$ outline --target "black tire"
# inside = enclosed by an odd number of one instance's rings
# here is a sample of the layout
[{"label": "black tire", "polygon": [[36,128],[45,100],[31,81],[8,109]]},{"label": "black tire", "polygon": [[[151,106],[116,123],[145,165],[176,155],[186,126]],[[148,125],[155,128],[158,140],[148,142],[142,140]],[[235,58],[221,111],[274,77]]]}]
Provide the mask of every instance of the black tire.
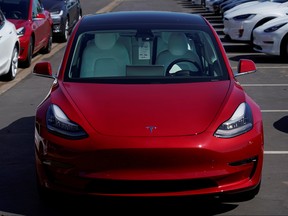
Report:
[{"label": "black tire", "polygon": [[11,80],[15,79],[18,69],[18,61],[19,51],[16,45],[15,46],[13,50],[13,54],[12,52],[10,67],[8,72],[5,76],[5,79],[10,81]]},{"label": "black tire", "polygon": [[42,50],[42,53],[45,54],[50,53],[52,49],[53,36],[52,29],[51,30],[50,35],[46,45]]},{"label": "black tire", "polygon": [[31,67],[30,66],[32,62],[33,54],[33,48],[34,42],[32,37],[31,37],[29,42],[28,51],[27,57],[22,63],[21,61],[21,66],[25,68]]},{"label": "black tire", "polygon": [[69,22],[69,18],[66,18],[65,23],[65,25],[62,32],[59,36],[60,42],[67,42],[69,35],[69,28],[70,30]]},{"label": "black tire", "polygon": [[281,59],[286,60],[284,61],[288,61],[288,35],[284,35],[286,36],[282,39],[280,49],[280,55]]}]

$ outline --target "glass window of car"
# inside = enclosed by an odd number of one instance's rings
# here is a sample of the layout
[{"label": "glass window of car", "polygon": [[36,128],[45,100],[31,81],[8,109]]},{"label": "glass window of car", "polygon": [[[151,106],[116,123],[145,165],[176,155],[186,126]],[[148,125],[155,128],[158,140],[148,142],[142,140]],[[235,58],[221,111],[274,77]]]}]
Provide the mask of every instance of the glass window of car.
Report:
[{"label": "glass window of car", "polygon": [[43,7],[40,1],[39,0],[35,0],[33,2],[33,4],[32,15],[34,19],[37,15],[38,14],[43,12]]},{"label": "glass window of car", "polygon": [[3,14],[0,10],[0,30],[4,24],[5,19]]},{"label": "glass window of car", "polygon": [[27,20],[28,18],[28,12],[29,0],[1,0],[0,3],[0,7],[6,18],[7,19],[22,19]]},{"label": "glass window of car", "polygon": [[160,82],[181,81],[212,81],[228,79],[226,68],[216,41],[209,33],[201,30],[187,30],[183,31],[175,30],[160,30],[154,29],[146,30],[133,30],[85,32],[80,35],[74,44],[70,68],[66,77],[68,81],[105,82],[152,82],[156,80]]}]

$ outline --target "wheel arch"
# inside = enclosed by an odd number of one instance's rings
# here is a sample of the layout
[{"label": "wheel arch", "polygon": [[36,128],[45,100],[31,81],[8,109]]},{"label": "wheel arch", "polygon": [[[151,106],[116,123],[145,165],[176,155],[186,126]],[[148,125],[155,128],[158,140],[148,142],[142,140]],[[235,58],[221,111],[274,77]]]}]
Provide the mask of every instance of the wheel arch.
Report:
[{"label": "wheel arch", "polygon": [[250,39],[252,43],[253,40],[253,33],[254,29],[273,19],[277,17],[271,16],[270,17],[266,17],[258,21],[253,28],[253,30],[251,32]]},{"label": "wheel arch", "polygon": [[285,58],[288,57],[288,52],[287,48],[288,42],[288,31],[283,37],[280,43],[280,56]]},{"label": "wheel arch", "polygon": [[266,17],[258,21],[254,27],[254,29],[260,26],[261,25],[262,25],[267,22],[277,17],[273,16],[269,16],[271,17]]}]

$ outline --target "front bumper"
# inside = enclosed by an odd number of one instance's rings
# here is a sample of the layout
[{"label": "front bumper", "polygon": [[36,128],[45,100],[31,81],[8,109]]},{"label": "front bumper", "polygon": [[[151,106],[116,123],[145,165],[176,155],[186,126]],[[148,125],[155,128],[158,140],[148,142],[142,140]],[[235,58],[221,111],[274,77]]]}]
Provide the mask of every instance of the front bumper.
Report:
[{"label": "front bumper", "polygon": [[223,30],[224,34],[229,36],[232,40],[241,41],[245,41],[247,42],[251,40],[251,34],[252,32],[249,26],[249,23],[247,23],[243,21],[238,21],[231,19],[224,18],[223,20],[224,28]]},{"label": "front bumper", "polygon": [[256,51],[272,55],[276,55],[280,56],[281,44],[281,38],[276,34],[271,33],[267,34],[263,33],[254,33],[253,36],[253,49]]},{"label": "front bumper", "polygon": [[[257,128],[244,135],[246,142],[241,138],[231,139],[207,138],[207,134],[203,134],[192,137],[158,138],[136,138],[132,140],[124,138],[113,138],[114,144],[106,148],[101,145],[95,148],[78,150],[65,148],[40,136],[36,131],[35,136],[36,164],[39,181],[42,187],[63,192],[78,194],[110,196],[135,196],[139,197],[156,196],[169,196],[204,195],[221,194],[245,191],[257,186],[261,180],[261,176],[263,161],[263,136],[259,133],[255,133]],[[126,146],[122,145],[127,142],[137,143],[137,147]]]}]

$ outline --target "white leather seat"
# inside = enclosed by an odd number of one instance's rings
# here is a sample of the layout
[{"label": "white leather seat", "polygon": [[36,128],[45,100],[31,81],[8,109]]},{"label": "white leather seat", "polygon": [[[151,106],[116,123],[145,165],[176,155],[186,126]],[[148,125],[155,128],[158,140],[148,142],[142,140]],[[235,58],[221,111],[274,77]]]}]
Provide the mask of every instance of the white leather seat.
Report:
[{"label": "white leather seat", "polygon": [[88,44],[83,53],[82,60],[80,77],[103,77],[122,76],[126,76],[126,65],[130,65],[130,60],[128,52],[125,46],[118,42],[119,35],[115,33],[99,33],[95,35],[94,43]]},{"label": "white leather seat", "polygon": [[[164,65],[164,66],[166,70],[170,63],[177,59],[189,59],[196,62],[200,65],[200,59],[198,55],[193,51],[188,49],[189,45],[188,40],[185,34],[184,33],[174,32],[176,33],[171,33],[171,34],[168,41],[168,49],[163,51],[159,53],[156,60],[156,64],[160,65]],[[177,72],[175,70],[186,69],[193,71],[197,71],[199,70],[196,66],[191,63],[188,63],[182,62],[176,65],[179,65],[174,67],[174,73],[175,72]]]}]

